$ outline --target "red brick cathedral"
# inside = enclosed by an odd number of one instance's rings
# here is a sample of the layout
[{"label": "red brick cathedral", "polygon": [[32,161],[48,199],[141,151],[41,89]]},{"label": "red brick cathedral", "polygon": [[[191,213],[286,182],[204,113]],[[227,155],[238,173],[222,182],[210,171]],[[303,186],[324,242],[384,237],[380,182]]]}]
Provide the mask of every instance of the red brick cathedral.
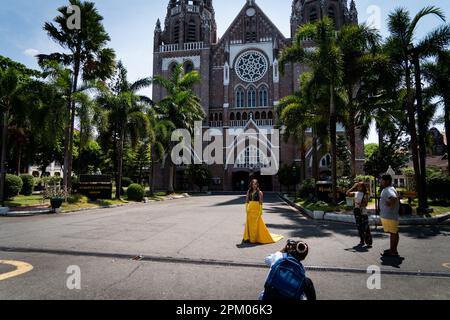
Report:
[{"label": "red brick cathedral", "polygon": [[[273,129],[277,120],[276,107],[280,99],[293,93],[299,86],[299,77],[307,68],[299,64],[288,64],[284,75],[279,74],[278,55],[284,47],[289,46],[299,25],[319,19],[321,15],[326,15],[334,20],[337,28],[349,23],[357,23],[358,16],[354,0],[348,7],[347,0],[294,0],[292,6],[290,38],[286,38],[257,4],[255,0],[243,0],[243,7],[221,38],[217,38],[217,31],[213,0],[169,0],[164,26],[157,20],[154,37],[154,74],[169,77],[175,64],[183,64],[186,71],[197,70],[201,76],[201,84],[196,89],[207,117],[203,125],[203,131],[214,127],[222,132],[232,129],[252,129],[256,131]],[[211,189],[227,191],[241,190],[243,185],[247,188],[250,176],[259,177],[263,189],[267,191],[281,189],[276,175],[260,176],[260,170],[266,165],[265,156],[255,146],[240,148],[233,164],[226,164],[225,151],[236,145],[224,145],[224,164],[215,164],[210,166],[213,178]],[[280,166],[285,164],[290,165],[300,162],[299,147],[292,141],[285,143],[281,137],[279,146],[272,145],[268,148],[278,148]],[[156,170],[157,189],[163,189],[167,186],[168,174],[167,161],[163,161],[161,170]],[[331,158],[327,149],[320,148],[320,172],[326,175],[330,170]],[[178,167],[176,175],[176,189],[189,189],[187,181],[184,176],[184,167]],[[166,94],[158,85],[153,87],[153,101],[158,102]],[[363,140],[357,142],[358,153],[357,157],[358,165],[362,172],[363,154]],[[307,174],[312,175],[312,159],[311,152],[307,152]],[[338,125],[338,133],[343,134],[343,127]],[[280,1],[281,6],[287,1]]]}]

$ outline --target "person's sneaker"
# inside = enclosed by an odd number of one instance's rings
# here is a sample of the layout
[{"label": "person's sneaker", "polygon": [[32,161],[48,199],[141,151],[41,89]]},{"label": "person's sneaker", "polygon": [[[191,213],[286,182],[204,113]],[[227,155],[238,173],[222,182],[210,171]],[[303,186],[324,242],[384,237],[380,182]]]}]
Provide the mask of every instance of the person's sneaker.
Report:
[{"label": "person's sneaker", "polygon": [[393,253],[389,250],[381,254],[382,257],[399,257],[399,256],[398,252]]}]

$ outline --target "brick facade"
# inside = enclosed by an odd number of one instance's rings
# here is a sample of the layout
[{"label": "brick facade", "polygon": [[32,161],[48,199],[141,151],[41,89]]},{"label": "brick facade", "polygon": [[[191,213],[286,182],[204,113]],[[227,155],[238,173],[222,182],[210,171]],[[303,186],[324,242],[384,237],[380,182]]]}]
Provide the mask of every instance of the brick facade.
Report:
[{"label": "brick facade", "polygon": [[[187,69],[195,69],[200,73],[202,82],[196,89],[207,117],[204,123],[204,129],[216,128],[222,131],[248,126],[249,122],[256,130],[274,128],[277,119],[276,108],[277,103],[282,97],[292,94],[298,86],[299,76],[306,71],[306,67],[298,64],[287,64],[283,76],[279,72],[277,59],[281,50],[290,44],[292,40],[284,36],[261,9],[254,0],[248,0],[223,36],[218,40],[213,4],[211,0],[169,0],[163,31],[159,20],[155,29],[154,56],[154,73],[169,77],[172,67],[177,63],[183,63]],[[320,18],[321,12],[333,18],[338,29],[345,23],[357,22],[357,13],[353,1],[348,9],[346,0],[294,0],[292,4],[291,27],[291,39],[300,24]],[[211,189],[231,191],[240,188],[241,180],[246,185],[250,175],[258,175],[258,169],[250,167],[246,168],[238,168],[232,165],[212,165],[210,168],[214,178]],[[286,143],[280,138],[280,165],[286,164],[290,165],[299,160],[299,148],[291,141]],[[276,176],[260,177],[266,189],[278,190],[280,186]],[[157,170],[156,189],[164,189],[167,184],[168,175],[165,169]],[[153,100],[157,102],[164,96],[165,92],[157,86],[153,86]],[[363,141],[358,141],[358,159],[363,159]],[[178,182],[181,183],[182,169],[178,168]],[[322,149],[319,159],[329,151]]]}]

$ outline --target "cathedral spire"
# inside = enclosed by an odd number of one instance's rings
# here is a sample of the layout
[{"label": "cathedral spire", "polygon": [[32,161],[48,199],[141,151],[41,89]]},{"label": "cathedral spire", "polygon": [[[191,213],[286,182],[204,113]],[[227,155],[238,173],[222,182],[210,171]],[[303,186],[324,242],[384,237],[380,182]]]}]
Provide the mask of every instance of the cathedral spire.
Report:
[{"label": "cathedral spire", "polygon": [[355,2],[354,0],[351,0],[350,7],[349,15],[351,23],[358,23],[358,14]]}]

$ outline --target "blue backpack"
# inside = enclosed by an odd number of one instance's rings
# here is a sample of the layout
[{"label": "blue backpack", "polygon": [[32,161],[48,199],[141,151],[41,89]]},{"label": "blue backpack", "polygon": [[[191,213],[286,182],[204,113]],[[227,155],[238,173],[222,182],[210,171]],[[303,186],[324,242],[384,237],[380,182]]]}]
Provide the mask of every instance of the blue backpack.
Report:
[{"label": "blue backpack", "polygon": [[305,275],[305,270],[302,264],[292,256],[288,255],[287,257],[279,260],[271,267],[271,270],[265,284],[265,288],[264,295],[262,300],[301,300],[303,294],[306,276]]}]

